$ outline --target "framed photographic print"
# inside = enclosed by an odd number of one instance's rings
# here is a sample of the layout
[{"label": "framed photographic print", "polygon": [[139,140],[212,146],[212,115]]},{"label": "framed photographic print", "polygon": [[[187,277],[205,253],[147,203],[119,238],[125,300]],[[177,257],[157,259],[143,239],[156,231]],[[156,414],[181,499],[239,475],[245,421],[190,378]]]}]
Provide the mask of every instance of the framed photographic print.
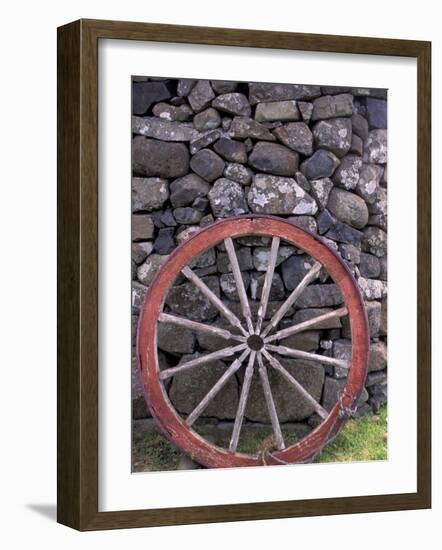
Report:
[{"label": "framed photographic print", "polygon": [[430,506],[430,44],[426,42],[83,20],[59,28],[58,153],[59,306],[58,315],[58,516],[60,523],[86,530],[426,508]]}]

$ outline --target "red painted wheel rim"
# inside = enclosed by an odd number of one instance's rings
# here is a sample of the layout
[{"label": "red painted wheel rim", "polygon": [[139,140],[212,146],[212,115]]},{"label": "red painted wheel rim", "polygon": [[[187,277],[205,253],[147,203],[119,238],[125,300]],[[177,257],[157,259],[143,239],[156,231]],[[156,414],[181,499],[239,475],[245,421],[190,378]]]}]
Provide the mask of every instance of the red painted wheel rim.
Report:
[{"label": "red painted wheel rim", "polygon": [[339,400],[331,410],[327,418],[312,432],[292,446],[274,452],[265,459],[265,464],[278,464],[308,462],[334,437],[345,423],[347,418],[340,412],[353,409],[364,387],[367,370],[369,343],[368,323],[363,300],[356,282],[344,261],[317,236],[282,219],[270,216],[248,215],[217,221],[201,231],[176,248],[157,274],[146,296],[139,318],[137,340],[137,351],[145,397],[152,415],[166,436],[188,455],[204,466],[213,468],[226,467],[263,466],[263,457],[230,452],[209,442],[185,424],[172,405],[160,379],[157,352],[157,319],[162,310],[165,298],[176,276],[192,259],[227,237],[234,238],[250,235],[278,237],[303,250],[321,264],[341,290],[350,320],[352,345],[352,357],[346,385]]}]

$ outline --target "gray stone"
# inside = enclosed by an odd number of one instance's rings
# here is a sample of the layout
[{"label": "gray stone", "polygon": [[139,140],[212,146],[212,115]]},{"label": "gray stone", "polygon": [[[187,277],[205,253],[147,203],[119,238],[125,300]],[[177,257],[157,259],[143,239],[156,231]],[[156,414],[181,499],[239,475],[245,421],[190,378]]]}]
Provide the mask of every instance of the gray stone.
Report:
[{"label": "gray stone", "polygon": [[150,417],[150,413],[147,406],[146,401],[144,397],[144,392],[141,380],[140,373],[136,358],[132,358],[131,367],[131,382],[132,414],[132,419],[137,419],[146,418]]},{"label": "gray stone", "polygon": [[328,307],[340,305],[344,302],[340,289],[336,284],[315,284],[307,287],[298,299],[296,304],[300,308],[309,308]]},{"label": "gray stone", "polygon": [[137,82],[132,84],[132,110],[134,114],[143,114],[150,108],[153,103],[170,98],[171,96],[170,90],[165,82]]},{"label": "gray stone", "polygon": [[388,391],[386,383],[381,385],[377,385],[369,389],[371,389],[369,402],[374,413],[377,413],[381,407],[387,403],[388,397]]},{"label": "gray stone", "polygon": [[139,266],[137,270],[137,278],[142,284],[147,286],[151,284],[155,276],[159,270],[168,258],[168,256],[164,255],[154,254],[150,254],[147,258],[144,263]]},{"label": "gray stone", "polygon": [[314,260],[310,257],[304,254],[302,255],[293,255],[291,256],[281,264],[281,270],[282,276],[286,289],[290,291],[297,287],[301,281],[314,265]]},{"label": "gray stone", "polygon": [[281,121],[297,121],[301,118],[295,101],[279,101],[263,103],[258,104],[255,111],[255,118],[258,122]]},{"label": "gray stone", "polygon": [[136,281],[133,281],[132,284],[131,303],[132,302],[132,313],[138,313],[143,305],[146,294],[148,290],[146,286]]},{"label": "gray stone", "polygon": [[192,331],[184,327],[169,323],[158,323],[157,328],[157,343],[159,348],[164,351],[170,353],[184,354],[193,353],[195,344],[195,336]]},{"label": "gray stone", "polygon": [[254,236],[250,236],[240,237],[236,240],[241,246],[254,247],[254,246],[261,247],[268,247],[271,242],[271,238],[269,237]]},{"label": "gray stone", "polygon": [[359,277],[357,281],[362,295],[365,300],[377,300],[381,299],[386,296],[387,292],[387,287],[386,282],[375,279],[370,279]]},{"label": "gray stone", "polygon": [[190,93],[195,85],[197,81],[194,79],[181,79],[178,81],[177,88],[177,92],[178,96],[183,97],[187,97]]},{"label": "gray stone", "polygon": [[[297,310],[293,318],[293,324],[298,324],[333,311],[333,309],[329,308],[308,308],[304,309]],[[341,322],[340,318],[332,318],[332,319],[321,321],[310,328],[318,330],[341,328]]]},{"label": "gray stone", "polygon": [[238,85],[238,82],[233,81],[217,80],[212,80],[211,83],[213,90],[218,94],[224,94],[228,93],[233,92],[235,91]]},{"label": "gray stone", "polygon": [[360,137],[364,141],[368,138],[368,123],[366,119],[361,115],[356,113],[351,116],[352,128],[353,133]]},{"label": "gray stone", "polygon": [[363,164],[361,169],[356,191],[367,203],[372,204],[376,201],[378,187],[383,171],[381,166],[374,164]]},{"label": "gray stone", "polygon": [[174,231],[174,227],[168,227],[160,229],[157,237],[154,242],[154,251],[157,253],[162,255],[169,254],[174,250],[175,246]]},{"label": "gray stone", "polygon": [[230,127],[232,122],[232,118],[228,117],[223,117],[221,123],[223,130],[228,131]]},{"label": "gray stone", "polygon": [[[317,350],[319,348],[320,332],[317,330],[310,330],[295,334],[281,340],[280,341],[280,345],[289,347],[293,349],[310,352]],[[285,328],[281,321],[281,328]]]},{"label": "gray stone", "polygon": [[362,246],[362,250],[378,257],[384,257],[387,253],[387,235],[382,229],[373,226],[369,226],[364,229],[363,233]]},{"label": "gray stone", "polygon": [[368,210],[365,201],[355,194],[351,192],[335,187],[334,187],[330,193],[327,207],[330,211],[333,214],[341,221],[359,229],[364,227],[368,221]]},{"label": "gray stone", "polygon": [[[279,301],[269,301],[268,304],[264,319],[269,320],[276,312],[282,305],[285,302],[281,300]],[[223,301],[229,309],[239,317],[243,316],[242,315],[240,302],[231,301],[227,300],[223,300]],[[255,318],[257,315],[260,304],[260,301],[249,300],[250,307],[252,315]],[[288,317],[294,314],[293,307],[285,313],[284,317]]]},{"label": "gray stone", "polygon": [[262,83],[249,83],[249,100],[252,105],[263,102],[267,102],[293,100],[307,100],[320,96],[320,86],[308,85],[286,84]]},{"label": "gray stone", "polygon": [[[258,271],[267,271],[268,267],[269,260],[270,254],[270,247],[259,247],[259,246],[253,249],[253,262],[254,268]],[[278,250],[276,262],[276,266],[280,265],[283,262],[288,258],[293,255],[297,251],[291,246],[287,246],[281,245]]]},{"label": "gray stone", "polygon": [[319,214],[317,220],[318,230],[321,235],[325,234],[330,228],[334,227],[337,221],[335,217],[326,209]]},{"label": "gray stone", "polygon": [[199,80],[196,84],[192,89],[188,97],[189,102],[194,112],[198,113],[198,112],[202,111],[207,108],[210,104],[215,95],[212,89],[209,81],[205,80]]},{"label": "gray stone", "polygon": [[[284,422],[304,420],[314,412],[313,406],[274,369],[268,369],[269,380],[278,416],[280,422]],[[320,401],[324,380],[324,370],[322,366],[312,362],[282,358],[278,358],[281,364],[315,400]],[[258,377],[253,377],[245,414],[247,419],[254,421],[270,423],[261,384]]]},{"label": "gray stone", "polygon": [[183,224],[185,225],[198,223],[201,219],[203,215],[202,212],[190,207],[180,207],[173,210],[174,217],[179,224]]},{"label": "gray stone", "polygon": [[[171,288],[166,298],[166,303],[174,313],[195,321],[207,321],[213,319],[218,315],[218,311],[212,303],[196,288],[194,284],[190,282],[185,283]],[[209,276],[202,279],[209,289],[219,297],[220,293],[219,284],[219,279],[215,276]]]},{"label": "gray stone", "polygon": [[209,200],[205,197],[196,197],[192,203],[192,207],[197,210],[201,211],[203,213],[206,211],[209,205]]},{"label": "gray stone", "polygon": [[274,130],[274,134],[284,145],[306,156],[313,154],[313,135],[308,126],[305,122],[295,122],[293,123],[289,123]]},{"label": "gray stone", "polygon": [[322,95],[336,95],[346,93],[350,93],[352,88],[348,87],[338,86],[329,85],[327,86],[321,86],[321,89]]},{"label": "gray stone", "polygon": [[359,156],[348,154],[341,159],[341,163],[333,175],[333,180],[335,184],[347,190],[352,190],[357,186],[359,179],[362,166],[362,160]]},{"label": "gray stone", "polygon": [[360,256],[359,272],[362,277],[367,278],[378,278],[380,274],[380,263],[379,258],[371,254],[364,253],[362,252]]},{"label": "gray stone", "polygon": [[175,227],[177,226],[177,223],[170,208],[166,208],[162,213],[160,219],[162,223],[166,226]]},{"label": "gray stone", "polygon": [[310,182],[309,181],[304,175],[302,172],[298,171],[295,175],[296,182],[297,182],[299,186],[307,192],[310,192],[311,188]]},{"label": "gray stone", "polygon": [[323,149],[320,149],[302,163],[300,167],[301,171],[309,180],[332,176],[334,172],[339,165],[339,159],[332,153]]},{"label": "gray stone", "polygon": [[216,153],[208,149],[204,149],[199,151],[191,158],[190,165],[193,171],[207,181],[212,182],[223,174],[225,163]]},{"label": "gray stone", "polygon": [[352,244],[348,243],[343,243],[338,246],[338,248],[342,258],[354,264],[359,264],[360,260],[360,249],[356,246]]},{"label": "gray stone", "polygon": [[370,128],[379,129],[387,129],[387,102],[388,101],[374,98],[366,98],[366,113],[368,121]]},{"label": "gray stone", "polygon": [[320,149],[324,149],[332,152],[339,158],[343,157],[349,150],[351,145],[351,139],[352,131],[350,118],[336,118],[329,120],[321,120],[313,127],[313,134],[315,141],[316,148]]},{"label": "gray stone", "polygon": [[323,391],[322,402],[323,407],[328,411],[330,411],[338,401],[339,398],[343,391],[346,384],[346,379],[339,379],[339,380],[326,376],[325,378],[325,382]]},{"label": "gray stone", "polygon": [[281,214],[298,214],[313,215],[317,212],[318,207],[314,199],[299,186],[294,179],[290,178],[261,174],[257,174],[254,178],[252,185],[248,194],[248,202],[252,211],[258,213]]},{"label": "gray stone", "polygon": [[229,133],[230,137],[240,139],[252,138],[253,139],[269,141],[275,141],[275,138],[267,128],[260,123],[248,117],[235,116],[229,129]]},{"label": "gray stone", "polygon": [[313,106],[312,121],[329,119],[339,117],[351,116],[353,112],[353,95],[345,93],[333,96],[323,96],[318,98],[313,101]]},{"label": "gray stone", "polygon": [[197,174],[190,173],[183,177],[174,180],[170,185],[170,193],[171,191],[170,199],[172,206],[175,208],[190,205],[198,197],[202,197],[206,196],[210,189],[210,185]]},{"label": "gray stone", "polygon": [[[202,332],[197,332],[196,336],[198,344],[202,349],[210,351],[216,351],[226,347],[227,346],[232,346],[237,344],[237,341],[233,340],[227,340],[218,336],[216,336],[210,333]],[[237,330],[224,319],[222,317],[218,317],[212,324],[217,327],[226,329],[233,333],[237,333]]]},{"label": "gray stone", "polygon": [[144,178],[134,177],[132,180],[132,211],[150,211],[161,208],[169,196],[167,180],[159,178]]},{"label": "gray stone", "polygon": [[380,371],[384,369],[387,365],[387,347],[383,341],[379,341],[377,342],[372,342],[370,346],[369,363],[368,368],[368,372]]},{"label": "gray stone", "polygon": [[387,375],[386,371],[375,371],[373,372],[368,374],[367,377],[365,385],[368,389],[369,388],[375,385],[385,385],[387,382]]},{"label": "gray stone", "polygon": [[[211,248],[195,257],[189,262],[189,266],[192,268],[204,269],[205,267],[207,270],[207,273],[197,273],[198,275],[203,276],[216,272],[216,253],[214,248]],[[211,266],[213,266],[213,269],[208,269]]]},{"label": "gray stone", "polygon": [[[221,289],[226,297],[230,300],[239,301],[239,296],[236,284],[234,277],[232,273],[225,273],[220,276],[220,283]],[[242,278],[246,292],[249,287],[250,283],[250,277],[248,272],[242,272]]]},{"label": "gray stone", "polygon": [[254,173],[251,169],[241,164],[237,163],[228,163],[225,168],[223,174],[226,178],[237,182],[244,186],[249,185],[252,181]]},{"label": "gray stone", "polygon": [[[251,251],[249,247],[241,247],[236,250],[239,265],[241,271],[245,271],[253,268],[253,264],[252,255]],[[223,253],[218,253],[217,262],[218,271],[221,273],[227,273],[232,271],[231,267],[227,253],[221,252]]]},{"label": "gray stone", "polygon": [[387,335],[388,323],[388,301],[386,296],[381,302],[381,317],[379,329],[379,333],[382,337]]},{"label": "gray stone", "polygon": [[[370,335],[371,338],[374,338],[378,336],[381,322],[381,303],[376,301],[367,301],[364,305],[367,313]],[[351,329],[349,319],[347,315],[346,317],[342,318],[342,334],[343,338],[351,338]]]},{"label": "gray stone", "polygon": [[193,124],[196,129],[200,132],[216,129],[221,123],[221,118],[219,114],[214,108],[209,108],[195,115],[193,119]]},{"label": "gray stone", "polygon": [[363,154],[363,141],[360,137],[353,133],[352,134],[351,141],[351,145],[349,151],[349,153],[359,155],[357,156],[362,156]]},{"label": "gray stone", "polygon": [[152,252],[153,248],[153,242],[136,242],[132,244],[132,248],[131,257],[134,262],[138,265],[142,263],[148,255]]},{"label": "gray stone", "polygon": [[151,239],[154,234],[154,226],[151,215],[137,214],[132,216],[132,223],[131,232],[133,241],[146,240]]},{"label": "gray stone", "polygon": [[388,281],[388,261],[386,256],[379,258],[380,265],[380,269],[379,278],[384,281]]},{"label": "gray stone", "polygon": [[[185,371],[174,377],[172,383],[169,393],[169,398],[176,409],[182,414],[189,414],[207,394],[214,385],[226,370],[226,365],[220,361],[213,361],[213,362]],[[235,417],[238,404],[238,390],[236,378],[232,376],[218,394],[213,398],[203,412],[201,417],[216,417],[226,419],[232,419]],[[184,355],[179,363],[183,363],[199,357],[200,354]]]},{"label": "gray stone", "polygon": [[246,199],[241,185],[236,182],[226,178],[219,178],[214,184],[208,195],[212,211],[215,217],[225,218],[230,216],[234,216],[246,213],[248,210]]},{"label": "gray stone", "polygon": [[363,236],[361,232],[347,224],[344,223],[336,219],[333,224],[329,229],[325,235],[327,239],[331,239],[338,242],[343,243],[351,244],[359,247]]},{"label": "gray stone", "polygon": [[294,225],[312,233],[318,233],[318,228],[316,220],[313,216],[304,216],[300,216],[290,217],[286,220]]},{"label": "gray stone", "polygon": [[192,117],[193,113],[192,109],[186,104],[184,104],[177,106],[170,105],[166,103],[160,102],[154,106],[153,110],[153,114],[157,117],[170,121],[174,121],[183,122],[188,121]]},{"label": "gray stone", "polygon": [[282,145],[265,142],[257,142],[250,156],[248,162],[255,170],[267,173],[284,176],[290,176],[295,174],[298,169],[299,155]]},{"label": "gray stone", "polygon": [[368,136],[364,143],[364,152],[363,159],[365,163],[386,164],[388,157],[387,134],[387,130],[380,129],[370,131]]},{"label": "gray stone", "polygon": [[193,137],[190,143],[190,150],[191,154],[195,154],[202,149],[214,143],[220,138],[222,134],[218,128],[214,130],[209,130],[205,132],[200,133]]},{"label": "gray stone", "polygon": [[327,205],[329,194],[333,186],[333,182],[328,178],[321,178],[310,182],[311,189],[311,193],[316,200],[318,204],[320,209],[323,210]]},{"label": "gray stone", "polygon": [[168,142],[182,142],[191,140],[193,133],[193,126],[189,123],[171,121],[156,117],[148,117],[138,118],[134,117],[133,124],[134,125],[133,132],[149,138],[152,138]]},{"label": "gray stone", "polygon": [[239,163],[243,163],[247,162],[247,154],[245,145],[241,142],[234,140],[222,137],[215,143],[214,148],[217,153],[226,160],[232,162]]},{"label": "gray stone", "polygon": [[190,225],[178,231],[177,235],[176,236],[176,240],[178,245],[181,244],[199,232],[202,229],[197,225]]},{"label": "gray stone", "polygon": [[184,175],[188,172],[189,166],[189,155],[187,147],[182,143],[164,142],[146,138],[142,136],[137,136],[133,138],[132,147],[132,164],[134,173],[146,176],[157,176],[167,178],[172,178]]},{"label": "gray stone", "polygon": [[313,111],[313,104],[309,102],[301,102],[301,101],[297,103],[297,105],[299,110],[303,121],[308,124],[310,122]]},{"label": "gray stone", "polygon": [[251,108],[248,100],[246,96],[241,93],[228,93],[217,96],[212,102],[212,106],[217,109],[232,115],[247,116],[251,116]]}]

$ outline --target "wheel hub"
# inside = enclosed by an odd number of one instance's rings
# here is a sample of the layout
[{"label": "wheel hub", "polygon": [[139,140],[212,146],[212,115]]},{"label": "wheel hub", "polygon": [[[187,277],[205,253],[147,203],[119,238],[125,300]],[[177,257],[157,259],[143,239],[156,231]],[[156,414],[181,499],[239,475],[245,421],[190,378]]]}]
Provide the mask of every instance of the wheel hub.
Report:
[{"label": "wheel hub", "polygon": [[260,351],[264,346],[264,341],[259,335],[255,334],[252,335],[247,338],[247,344],[249,348],[253,351]]}]

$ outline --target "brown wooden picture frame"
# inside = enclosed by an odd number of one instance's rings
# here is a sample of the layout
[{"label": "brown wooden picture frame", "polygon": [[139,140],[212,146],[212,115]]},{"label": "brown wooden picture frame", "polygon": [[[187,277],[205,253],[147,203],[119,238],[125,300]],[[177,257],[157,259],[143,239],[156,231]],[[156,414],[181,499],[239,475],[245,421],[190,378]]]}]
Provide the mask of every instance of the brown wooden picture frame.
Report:
[{"label": "brown wooden picture frame", "polygon": [[[90,530],[340,514],[429,508],[431,504],[431,323],[430,319],[431,289],[430,251],[431,245],[431,42],[419,41],[184,26],[96,20],[80,20],[58,28],[58,412],[58,522],[80,530]],[[207,506],[104,512],[98,512],[98,160],[98,43],[99,39],[115,39],[341,53],[410,57],[417,59],[418,83],[418,118],[417,167],[418,189],[416,200],[418,217],[417,390],[417,493],[411,493]]]}]

